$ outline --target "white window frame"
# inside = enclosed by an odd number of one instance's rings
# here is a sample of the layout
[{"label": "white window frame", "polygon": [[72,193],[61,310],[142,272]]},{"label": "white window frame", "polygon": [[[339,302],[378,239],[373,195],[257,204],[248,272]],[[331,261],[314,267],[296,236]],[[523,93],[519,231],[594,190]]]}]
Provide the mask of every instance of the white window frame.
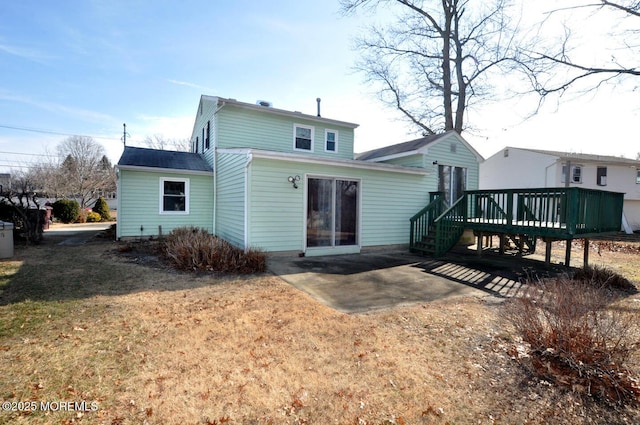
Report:
[{"label": "white window frame", "polygon": [[[164,215],[189,215],[190,197],[190,178],[168,177],[161,177],[159,180],[159,214]],[[168,181],[171,182],[183,182],[185,185],[185,211],[165,211],[164,208],[164,183]]]},{"label": "white window frame", "polygon": [[[336,130],[329,129],[325,129],[324,146],[325,153],[326,152],[331,153],[337,153],[338,151],[338,144],[339,132]],[[328,140],[328,134],[333,132],[334,136],[334,148],[333,150],[329,150],[327,146]]]},{"label": "white window frame", "polygon": [[[305,125],[299,124],[294,124],[293,133],[293,150],[295,151],[306,152],[313,152],[314,150],[314,136],[315,128],[312,126]],[[296,140],[297,128],[301,128],[310,130],[310,149],[306,149],[298,148],[296,146]]]},{"label": "white window frame", "polygon": [[[581,184],[583,180],[582,178],[583,174],[582,171],[583,166],[579,164],[571,164],[570,177],[570,183],[577,184]],[[567,169],[567,165],[565,162],[562,166],[561,179],[561,183],[566,183],[567,179],[567,175],[566,171]],[[576,170],[579,170],[579,180],[577,181],[574,180],[574,177]]]}]

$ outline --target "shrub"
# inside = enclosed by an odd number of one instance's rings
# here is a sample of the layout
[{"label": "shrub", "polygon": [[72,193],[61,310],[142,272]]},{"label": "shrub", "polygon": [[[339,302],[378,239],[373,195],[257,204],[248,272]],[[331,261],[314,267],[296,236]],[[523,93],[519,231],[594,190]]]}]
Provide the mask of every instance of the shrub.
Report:
[{"label": "shrub", "polygon": [[65,199],[62,199],[57,201],[52,205],[53,213],[56,218],[64,223],[70,223],[75,222],[78,218],[80,214],[80,207],[77,201]]},{"label": "shrub", "polygon": [[105,199],[101,195],[95,203],[92,210],[96,213],[100,215],[102,221],[111,221],[110,210],[107,203]]},{"label": "shrub", "polygon": [[610,304],[615,298],[615,294],[604,288],[595,286],[588,282],[570,279],[566,276],[539,282],[529,282],[519,296],[506,303],[504,311],[506,319],[513,324],[525,343],[529,344],[530,365],[535,373],[541,378],[610,404],[623,404],[636,402],[640,393],[637,378],[626,366],[636,348],[637,344],[631,340],[633,332],[632,325],[635,321],[629,312],[622,309],[611,308]]},{"label": "shrub", "polygon": [[96,212],[88,212],[86,218],[86,222],[98,222],[102,221],[102,219],[101,215]]},{"label": "shrub", "polygon": [[232,245],[226,241],[209,234],[206,230],[195,227],[183,227],[172,230],[166,238],[163,249],[164,254],[172,263],[175,267],[182,270],[209,271],[229,273],[260,273],[266,271],[266,255],[259,250],[251,249],[246,252]]},{"label": "shrub", "polygon": [[636,293],[637,289],[630,281],[620,274],[605,267],[597,266],[587,266],[575,271],[572,279],[582,281],[592,286],[618,290],[628,293]]}]

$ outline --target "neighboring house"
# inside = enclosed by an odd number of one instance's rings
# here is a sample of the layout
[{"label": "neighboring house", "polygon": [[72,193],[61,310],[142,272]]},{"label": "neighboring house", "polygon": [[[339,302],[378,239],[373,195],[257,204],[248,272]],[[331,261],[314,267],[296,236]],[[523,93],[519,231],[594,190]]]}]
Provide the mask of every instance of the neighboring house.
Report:
[{"label": "neighboring house", "polygon": [[640,229],[640,161],[617,157],[552,151],[522,148],[506,147],[484,161],[480,167],[480,189],[518,188],[569,187],[578,187],[624,193],[623,224],[627,231]]},{"label": "neighboring house", "polygon": [[202,96],[197,111],[192,138],[192,152],[183,153],[126,147],[118,166],[118,238],[154,236],[182,225],[200,226],[242,248],[254,247],[269,251],[292,251],[309,255],[357,253],[364,247],[409,244],[409,218],[429,203],[429,192],[442,188],[454,199],[463,189],[477,189],[480,156],[458,133],[450,132],[360,154],[354,159],[354,131],[358,124],[274,108],[267,101],[254,104],[218,97]]}]

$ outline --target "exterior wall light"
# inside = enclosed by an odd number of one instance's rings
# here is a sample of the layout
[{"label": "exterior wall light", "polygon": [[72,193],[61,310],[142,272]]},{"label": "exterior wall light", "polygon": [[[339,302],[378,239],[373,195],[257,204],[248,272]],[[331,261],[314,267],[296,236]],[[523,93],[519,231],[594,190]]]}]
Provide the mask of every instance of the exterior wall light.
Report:
[{"label": "exterior wall light", "polygon": [[298,187],[297,183],[300,181],[300,176],[298,175],[294,176],[290,176],[288,177],[288,181],[292,184],[295,189],[299,188]]}]

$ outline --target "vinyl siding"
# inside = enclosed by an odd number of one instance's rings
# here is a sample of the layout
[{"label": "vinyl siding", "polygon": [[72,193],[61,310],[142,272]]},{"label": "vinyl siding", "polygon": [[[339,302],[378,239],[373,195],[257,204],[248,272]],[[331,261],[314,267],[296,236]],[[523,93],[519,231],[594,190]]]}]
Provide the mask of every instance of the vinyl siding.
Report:
[{"label": "vinyl siding", "polygon": [[215,233],[236,246],[244,248],[245,238],[244,232],[245,210],[245,166],[247,159],[246,154],[218,154],[217,162],[218,172],[217,177],[216,228]]},{"label": "vinyl siding", "polygon": [[[143,237],[156,236],[160,233],[158,226],[162,226],[162,233],[165,234],[177,227],[189,225],[205,228],[212,233],[213,214],[212,210],[213,194],[212,176],[175,173],[119,170],[120,204],[117,227],[118,237]],[[171,178],[189,178],[189,215],[174,215],[160,214],[159,210],[160,182],[160,177]]]},{"label": "vinyl siding", "polygon": [[[437,172],[437,165],[433,165],[434,160],[439,165],[446,165],[467,168],[467,179],[466,190],[477,190],[479,186],[479,165],[478,160],[474,153],[464,145],[453,132],[448,136],[428,147],[428,152],[425,156],[425,168],[432,169],[428,185],[435,188],[431,190],[437,190],[437,181],[438,177]],[[451,144],[455,144],[455,152],[451,151]]]},{"label": "vinyl siding", "polygon": [[[301,118],[274,115],[235,107],[231,105],[225,105],[217,114],[217,140],[219,148],[244,148],[242,147],[281,152],[292,152],[303,154],[308,153],[300,150],[294,150],[294,124],[298,124],[313,127],[313,151],[308,152],[309,155],[331,158],[353,159],[353,151],[354,132],[351,128],[305,120]],[[325,152],[324,140],[326,129],[338,131],[337,152]]]},{"label": "vinyl siding", "polygon": [[[217,107],[216,102],[204,98],[199,105],[196,115],[192,135],[190,141],[194,144],[197,136],[198,140],[198,148],[197,152],[204,155],[205,160],[213,167],[213,155],[216,138],[216,117],[214,114]],[[205,142],[202,138],[202,131],[204,128],[206,133],[207,122],[210,122],[210,148],[205,150]]]},{"label": "vinyl siding", "polygon": [[426,158],[425,160],[425,155],[421,154],[414,155],[407,156],[391,159],[383,162],[385,163],[404,166],[425,168]]},{"label": "vinyl siding", "polygon": [[[426,186],[426,176],[421,175],[403,174],[386,171],[355,169],[329,165],[301,163],[293,161],[255,158],[251,165],[249,201],[249,245],[271,251],[305,250],[304,230],[306,225],[305,208],[305,185],[306,177],[323,176],[349,178],[360,181],[361,210],[360,215],[360,246],[370,246],[408,243],[409,235],[409,218],[427,204],[429,190],[435,190]],[[301,179],[296,190],[287,180],[288,176],[300,175]]]}]

